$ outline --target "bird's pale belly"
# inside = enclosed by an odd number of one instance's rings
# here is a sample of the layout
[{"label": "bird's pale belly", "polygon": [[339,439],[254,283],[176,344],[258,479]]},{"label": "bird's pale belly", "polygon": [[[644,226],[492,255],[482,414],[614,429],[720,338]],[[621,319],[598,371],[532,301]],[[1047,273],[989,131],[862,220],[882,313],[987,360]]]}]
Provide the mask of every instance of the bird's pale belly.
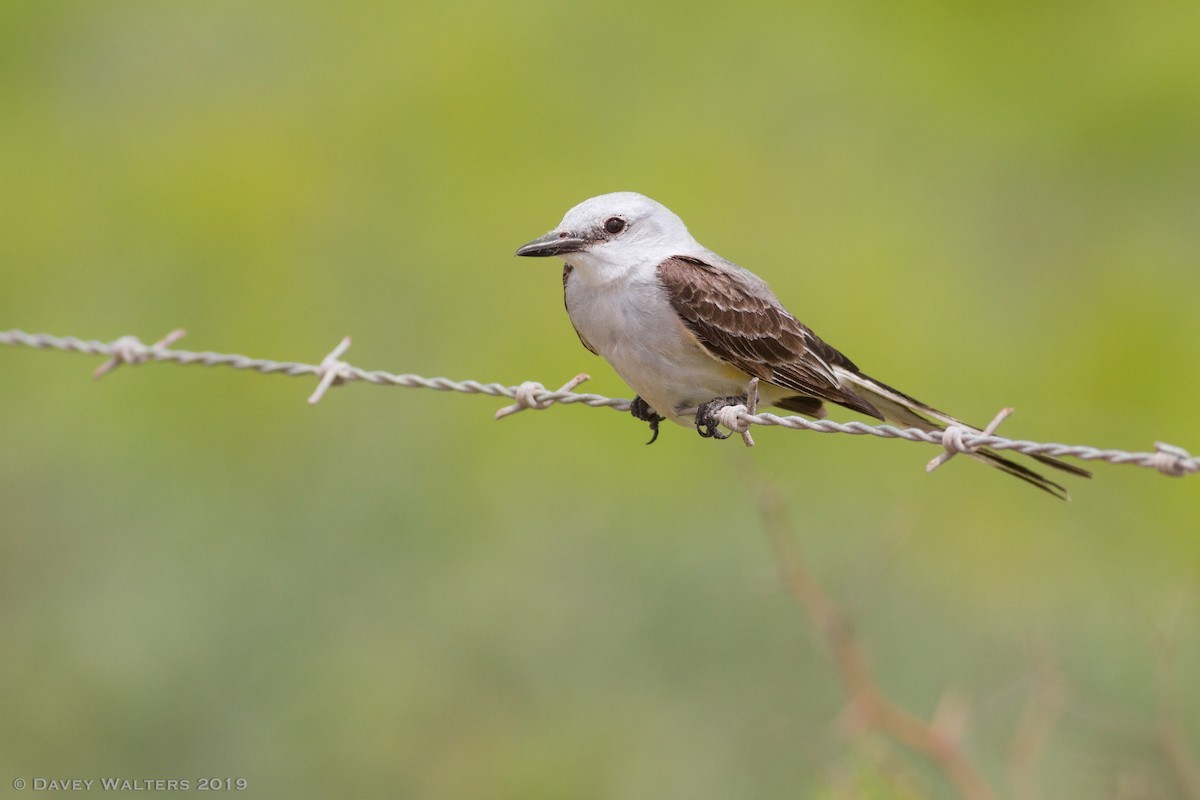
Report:
[{"label": "bird's pale belly", "polygon": [[572,321],[583,338],[608,361],[629,387],[659,414],[682,425],[693,425],[691,418],[680,416],[679,412],[716,398],[744,394],[749,377],[744,372],[711,357],[685,328],[663,297],[647,291],[639,297],[640,303],[629,302],[629,296],[617,298],[592,295],[587,301],[570,298],[568,305]]},{"label": "bird's pale belly", "polygon": [[626,383],[659,414],[681,424],[692,425],[690,417],[680,417],[679,411],[695,407],[714,398],[743,394],[749,377],[735,368],[713,359],[697,347],[660,347],[651,349],[638,345],[628,347],[617,346],[609,353],[602,353]]}]

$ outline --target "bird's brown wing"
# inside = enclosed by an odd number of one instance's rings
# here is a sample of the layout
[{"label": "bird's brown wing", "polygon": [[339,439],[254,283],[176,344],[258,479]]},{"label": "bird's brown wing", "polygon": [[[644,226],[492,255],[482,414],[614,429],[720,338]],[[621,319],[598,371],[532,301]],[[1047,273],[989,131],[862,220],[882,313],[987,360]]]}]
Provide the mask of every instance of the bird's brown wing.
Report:
[{"label": "bird's brown wing", "polygon": [[799,397],[830,401],[882,420],[882,414],[866,400],[841,386],[833,370],[834,365],[856,372],[857,368],[849,359],[823,341],[782,307],[766,288],[752,285],[740,274],[726,267],[713,265],[694,257],[676,256],[663,261],[656,270],[672,306],[686,327],[710,355],[766,382],[795,391]]}]

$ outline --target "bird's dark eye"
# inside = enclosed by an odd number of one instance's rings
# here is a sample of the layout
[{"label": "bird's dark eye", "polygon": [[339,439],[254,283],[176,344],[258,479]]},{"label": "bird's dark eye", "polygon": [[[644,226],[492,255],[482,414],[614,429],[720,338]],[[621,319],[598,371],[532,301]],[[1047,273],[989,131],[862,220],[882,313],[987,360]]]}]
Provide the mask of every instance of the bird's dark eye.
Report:
[{"label": "bird's dark eye", "polygon": [[604,227],[607,232],[614,235],[619,233],[626,228],[626,222],[622,218],[614,216],[605,220]]}]

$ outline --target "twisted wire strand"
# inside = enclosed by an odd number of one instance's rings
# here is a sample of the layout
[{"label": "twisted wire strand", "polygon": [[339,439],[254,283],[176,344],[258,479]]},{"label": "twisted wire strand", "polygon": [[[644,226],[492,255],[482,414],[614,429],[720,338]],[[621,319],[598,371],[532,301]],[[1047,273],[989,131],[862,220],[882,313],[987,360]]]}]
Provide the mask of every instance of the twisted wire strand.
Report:
[{"label": "twisted wire strand", "polygon": [[[172,349],[168,346],[185,334],[181,329],[172,332],[152,346],[129,335],[110,342],[31,333],[15,330],[0,331],[0,344],[75,352],[109,357],[95,373],[98,378],[120,365],[170,361],[182,365],[220,366],[262,373],[317,377],[319,384],[308,401],[316,404],[330,386],[352,381],[508,398],[515,401],[496,412],[497,419],[528,409],[543,410],[557,404],[578,404],[629,411],[630,400],[573,391],[589,377],[579,374],[555,391],[530,380],[515,386],[501,384],[362,369],[340,360],[351,341],[347,336],[319,365],[255,358],[242,355]],[[1011,439],[990,432],[1011,410],[1005,409],[983,433],[958,426],[932,432],[911,428],[902,429],[891,425],[872,425],[855,421],[844,423],[754,412],[756,380],[748,388],[749,402],[722,410],[719,419],[730,430],[741,434],[748,445],[754,444],[748,433],[752,426],[773,426],[824,433],[839,433],[927,443],[943,447],[946,453],[930,462],[929,470],[941,465],[950,456],[983,448],[1128,465],[1154,469],[1165,475],[1177,477],[1200,472],[1200,459],[1177,446],[1156,441],[1154,452],[1135,452],[1086,446]]]}]

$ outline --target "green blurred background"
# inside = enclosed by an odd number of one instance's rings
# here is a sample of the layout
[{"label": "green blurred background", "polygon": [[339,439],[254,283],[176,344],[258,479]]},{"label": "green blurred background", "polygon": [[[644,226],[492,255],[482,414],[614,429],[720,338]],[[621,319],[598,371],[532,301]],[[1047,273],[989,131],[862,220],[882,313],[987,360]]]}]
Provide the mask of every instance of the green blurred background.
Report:
[{"label": "green blurred background", "polygon": [[[944,797],[954,792],[920,757],[838,723],[846,699],[823,643],[780,582],[750,486],[769,485],[784,497],[810,568],[850,616],[884,692],[926,719],[948,692],[970,701],[963,747],[1002,796],[1055,797],[1178,797],[1188,792],[1157,736],[1174,715],[1200,750],[1199,481],[1104,465],[1063,504],[962,458],[927,478],[933,447],[763,428],[752,451],[672,427],[649,449],[644,425],[610,411],[567,406],[493,422],[494,399],[350,384],[309,408],[310,381],[168,365],[123,368],[93,384],[95,358],[3,348],[0,367],[0,798],[16,777],[246,778],[251,797],[589,798]],[[796,314],[871,373],[971,421],[1016,406],[1002,433],[1139,450],[1160,439],[1200,449],[1200,57],[1197,3],[819,4],[312,3],[4,2],[0,21],[0,327],[102,339],[190,330],[180,347],[315,363],[348,333],[356,366],[513,384],[592,372],[588,391],[629,396],[610,369],[579,346],[562,308],[558,263],[517,261],[511,252],[591,194],[636,189],[669,205],[704,244],[763,275]],[[1012,744],[1030,697],[1057,684],[1063,702],[1032,769],[1014,774]]]}]

